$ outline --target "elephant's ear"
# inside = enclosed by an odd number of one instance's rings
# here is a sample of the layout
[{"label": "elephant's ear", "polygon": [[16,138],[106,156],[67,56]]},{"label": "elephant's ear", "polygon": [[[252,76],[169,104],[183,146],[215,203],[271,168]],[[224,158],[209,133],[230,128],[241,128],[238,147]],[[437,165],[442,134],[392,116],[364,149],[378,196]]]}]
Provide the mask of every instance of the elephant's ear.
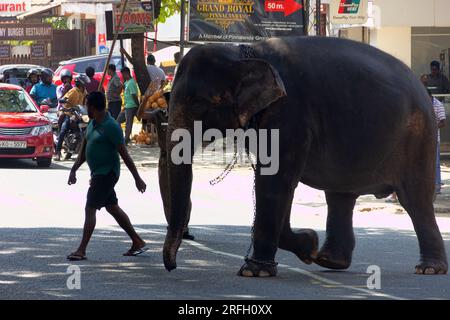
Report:
[{"label": "elephant's ear", "polygon": [[238,84],[235,96],[236,101],[235,106],[240,124],[243,128],[254,115],[268,106],[280,98],[286,96],[286,91],[283,82],[276,69],[266,61],[255,59],[246,59],[238,62],[238,68],[240,76],[240,80]]}]

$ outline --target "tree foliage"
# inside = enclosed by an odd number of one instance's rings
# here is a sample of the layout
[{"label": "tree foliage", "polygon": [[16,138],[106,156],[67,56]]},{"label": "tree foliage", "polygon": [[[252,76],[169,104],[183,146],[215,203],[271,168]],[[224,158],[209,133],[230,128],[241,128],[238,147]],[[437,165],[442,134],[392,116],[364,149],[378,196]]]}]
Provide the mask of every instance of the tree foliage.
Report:
[{"label": "tree foliage", "polygon": [[156,21],[159,23],[163,23],[169,18],[175,14],[180,13],[181,7],[181,0],[159,0],[160,4],[160,6],[159,15],[157,16],[155,12]]},{"label": "tree foliage", "polygon": [[69,29],[68,25],[68,21],[67,17],[49,17],[43,19],[43,22],[46,23],[50,24],[52,26],[53,30],[65,30]]}]

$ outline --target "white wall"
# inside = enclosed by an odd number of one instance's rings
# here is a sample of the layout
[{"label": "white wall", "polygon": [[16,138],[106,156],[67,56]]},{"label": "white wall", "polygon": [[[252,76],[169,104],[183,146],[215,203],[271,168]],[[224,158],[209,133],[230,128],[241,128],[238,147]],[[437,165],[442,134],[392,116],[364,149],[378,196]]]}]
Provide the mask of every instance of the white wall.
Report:
[{"label": "white wall", "polygon": [[392,55],[405,63],[406,65],[411,66],[411,27],[384,27],[380,29],[375,29],[371,30],[370,40],[370,44]]},{"label": "white wall", "polygon": [[450,26],[450,0],[373,0],[374,5],[380,8],[381,18],[381,26],[427,26],[431,27],[436,26]]}]

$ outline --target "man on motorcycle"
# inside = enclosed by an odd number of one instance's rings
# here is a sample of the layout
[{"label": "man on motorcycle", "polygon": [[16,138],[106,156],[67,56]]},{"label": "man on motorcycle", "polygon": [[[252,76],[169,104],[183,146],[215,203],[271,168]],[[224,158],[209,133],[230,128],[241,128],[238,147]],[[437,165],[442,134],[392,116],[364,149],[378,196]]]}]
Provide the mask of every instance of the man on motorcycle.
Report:
[{"label": "man on motorcycle", "polygon": [[49,100],[56,105],[57,98],[56,93],[56,85],[52,84],[53,76],[53,72],[49,69],[46,68],[41,71],[41,81],[32,87],[30,94],[39,106],[42,104],[43,100]]},{"label": "man on motorcycle", "polygon": [[38,69],[33,68],[27,71],[27,81],[25,89],[27,93],[30,93],[33,86],[39,82],[40,72],[40,70]]},{"label": "man on motorcycle", "polygon": [[54,160],[59,161],[61,160],[61,151],[64,139],[64,138],[70,127],[70,117],[71,115],[70,110],[78,105],[84,105],[85,100],[86,96],[86,86],[90,81],[86,75],[80,74],[75,79],[75,87],[69,90],[65,95],[60,101],[63,105],[63,109],[60,111],[64,113],[64,119],[61,124],[60,131],[56,148],[56,154]]}]

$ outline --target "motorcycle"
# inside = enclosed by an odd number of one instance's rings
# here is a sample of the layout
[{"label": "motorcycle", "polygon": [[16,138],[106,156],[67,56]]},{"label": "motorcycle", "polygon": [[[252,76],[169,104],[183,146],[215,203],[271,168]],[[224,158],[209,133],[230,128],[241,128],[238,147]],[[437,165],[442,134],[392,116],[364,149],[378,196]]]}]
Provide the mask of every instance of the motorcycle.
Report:
[{"label": "motorcycle", "polygon": [[[85,132],[89,123],[89,118],[87,114],[87,110],[84,106],[78,105],[71,108],[64,109],[64,113],[70,117],[69,127],[64,139],[62,146],[61,153],[61,158],[65,160],[69,160],[73,154],[78,154],[80,150],[83,138],[84,138]],[[55,144],[57,144],[59,139],[60,127],[62,123],[57,121],[57,129],[54,133]]]}]

